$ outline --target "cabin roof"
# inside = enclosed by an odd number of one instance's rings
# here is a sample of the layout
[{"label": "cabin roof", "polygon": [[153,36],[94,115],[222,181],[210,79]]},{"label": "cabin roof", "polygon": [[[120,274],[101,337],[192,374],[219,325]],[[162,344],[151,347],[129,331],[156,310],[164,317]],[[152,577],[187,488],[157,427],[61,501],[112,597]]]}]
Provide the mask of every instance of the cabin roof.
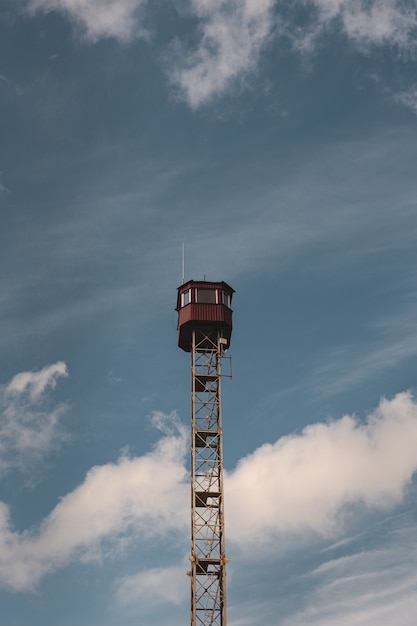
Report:
[{"label": "cabin roof", "polygon": [[178,287],[178,291],[181,292],[191,287],[212,288],[221,288],[230,293],[234,293],[235,290],[229,285],[223,281],[218,282],[208,281],[202,280],[204,281],[195,281],[191,279]]}]

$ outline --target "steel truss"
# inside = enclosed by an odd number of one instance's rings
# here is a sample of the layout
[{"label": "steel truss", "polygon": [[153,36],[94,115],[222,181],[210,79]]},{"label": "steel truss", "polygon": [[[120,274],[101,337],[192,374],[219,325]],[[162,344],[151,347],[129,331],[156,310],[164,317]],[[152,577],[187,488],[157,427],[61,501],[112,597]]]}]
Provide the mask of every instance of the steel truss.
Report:
[{"label": "steel truss", "polygon": [[191,537],[191,626],[226,626],[226,564],[224,532],[223,484],[222,435],[221,386],[221,359],[225,341],[218,330],[197,328],[192,331],[191,367],[192,371],[192,426],[191,449],[191,506],[192,510]]}]

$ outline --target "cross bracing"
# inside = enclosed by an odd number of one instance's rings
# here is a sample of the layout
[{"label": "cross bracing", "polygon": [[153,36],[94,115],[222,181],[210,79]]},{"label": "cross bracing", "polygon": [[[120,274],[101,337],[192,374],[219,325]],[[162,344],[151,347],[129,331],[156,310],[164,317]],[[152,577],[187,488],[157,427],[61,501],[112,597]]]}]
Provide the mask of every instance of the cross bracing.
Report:
[{"label": "cross bracing", "polygon": [[226,563],[224,535],[223,482],[221,393],[221,361],[223,346],[220,330],[193,328],[192,335],[191,366],[192,372],[192,426],[191,449],[192,520],[191,547],[191,626],[226,626],[226,574],[225,567]]}]

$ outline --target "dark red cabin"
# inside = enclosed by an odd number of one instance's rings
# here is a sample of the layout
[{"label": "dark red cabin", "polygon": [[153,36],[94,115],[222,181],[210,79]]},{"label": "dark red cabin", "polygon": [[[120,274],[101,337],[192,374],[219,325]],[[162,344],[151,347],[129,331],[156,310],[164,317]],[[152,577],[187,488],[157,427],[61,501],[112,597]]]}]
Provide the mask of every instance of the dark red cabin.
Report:
[{"label": "dark red cabin", "polygon": [[220,332],[220,336],[227,340],[225,347],[229,347],[232,330],[232,314],[231,303],[234,290],[225,282],[196,281],[190,280],[179,287],[177,300],[178,322],[178,346],[189,353],[192,348],[192,328],[208,335]]}]

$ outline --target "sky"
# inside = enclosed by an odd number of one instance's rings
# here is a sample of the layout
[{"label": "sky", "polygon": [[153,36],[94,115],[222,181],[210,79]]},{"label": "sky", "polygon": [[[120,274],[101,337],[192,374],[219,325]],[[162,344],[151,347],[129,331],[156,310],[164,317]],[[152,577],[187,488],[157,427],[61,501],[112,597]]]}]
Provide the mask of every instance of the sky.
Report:
[{"label": "sky", "polygon": [[185,279],[223,281],[234,287],[232,343],[224,364],[223,402],[228,626],[414,626],[417,607],[416,543],[417,493],[417,81],[417,7],[411,0],[0,0],[0,597],[2,626],[180,626],[189,621],[190,488],[189,484],[190,356],[177,347],[175,299],[182,277],[181,249],[185,247]]}]

